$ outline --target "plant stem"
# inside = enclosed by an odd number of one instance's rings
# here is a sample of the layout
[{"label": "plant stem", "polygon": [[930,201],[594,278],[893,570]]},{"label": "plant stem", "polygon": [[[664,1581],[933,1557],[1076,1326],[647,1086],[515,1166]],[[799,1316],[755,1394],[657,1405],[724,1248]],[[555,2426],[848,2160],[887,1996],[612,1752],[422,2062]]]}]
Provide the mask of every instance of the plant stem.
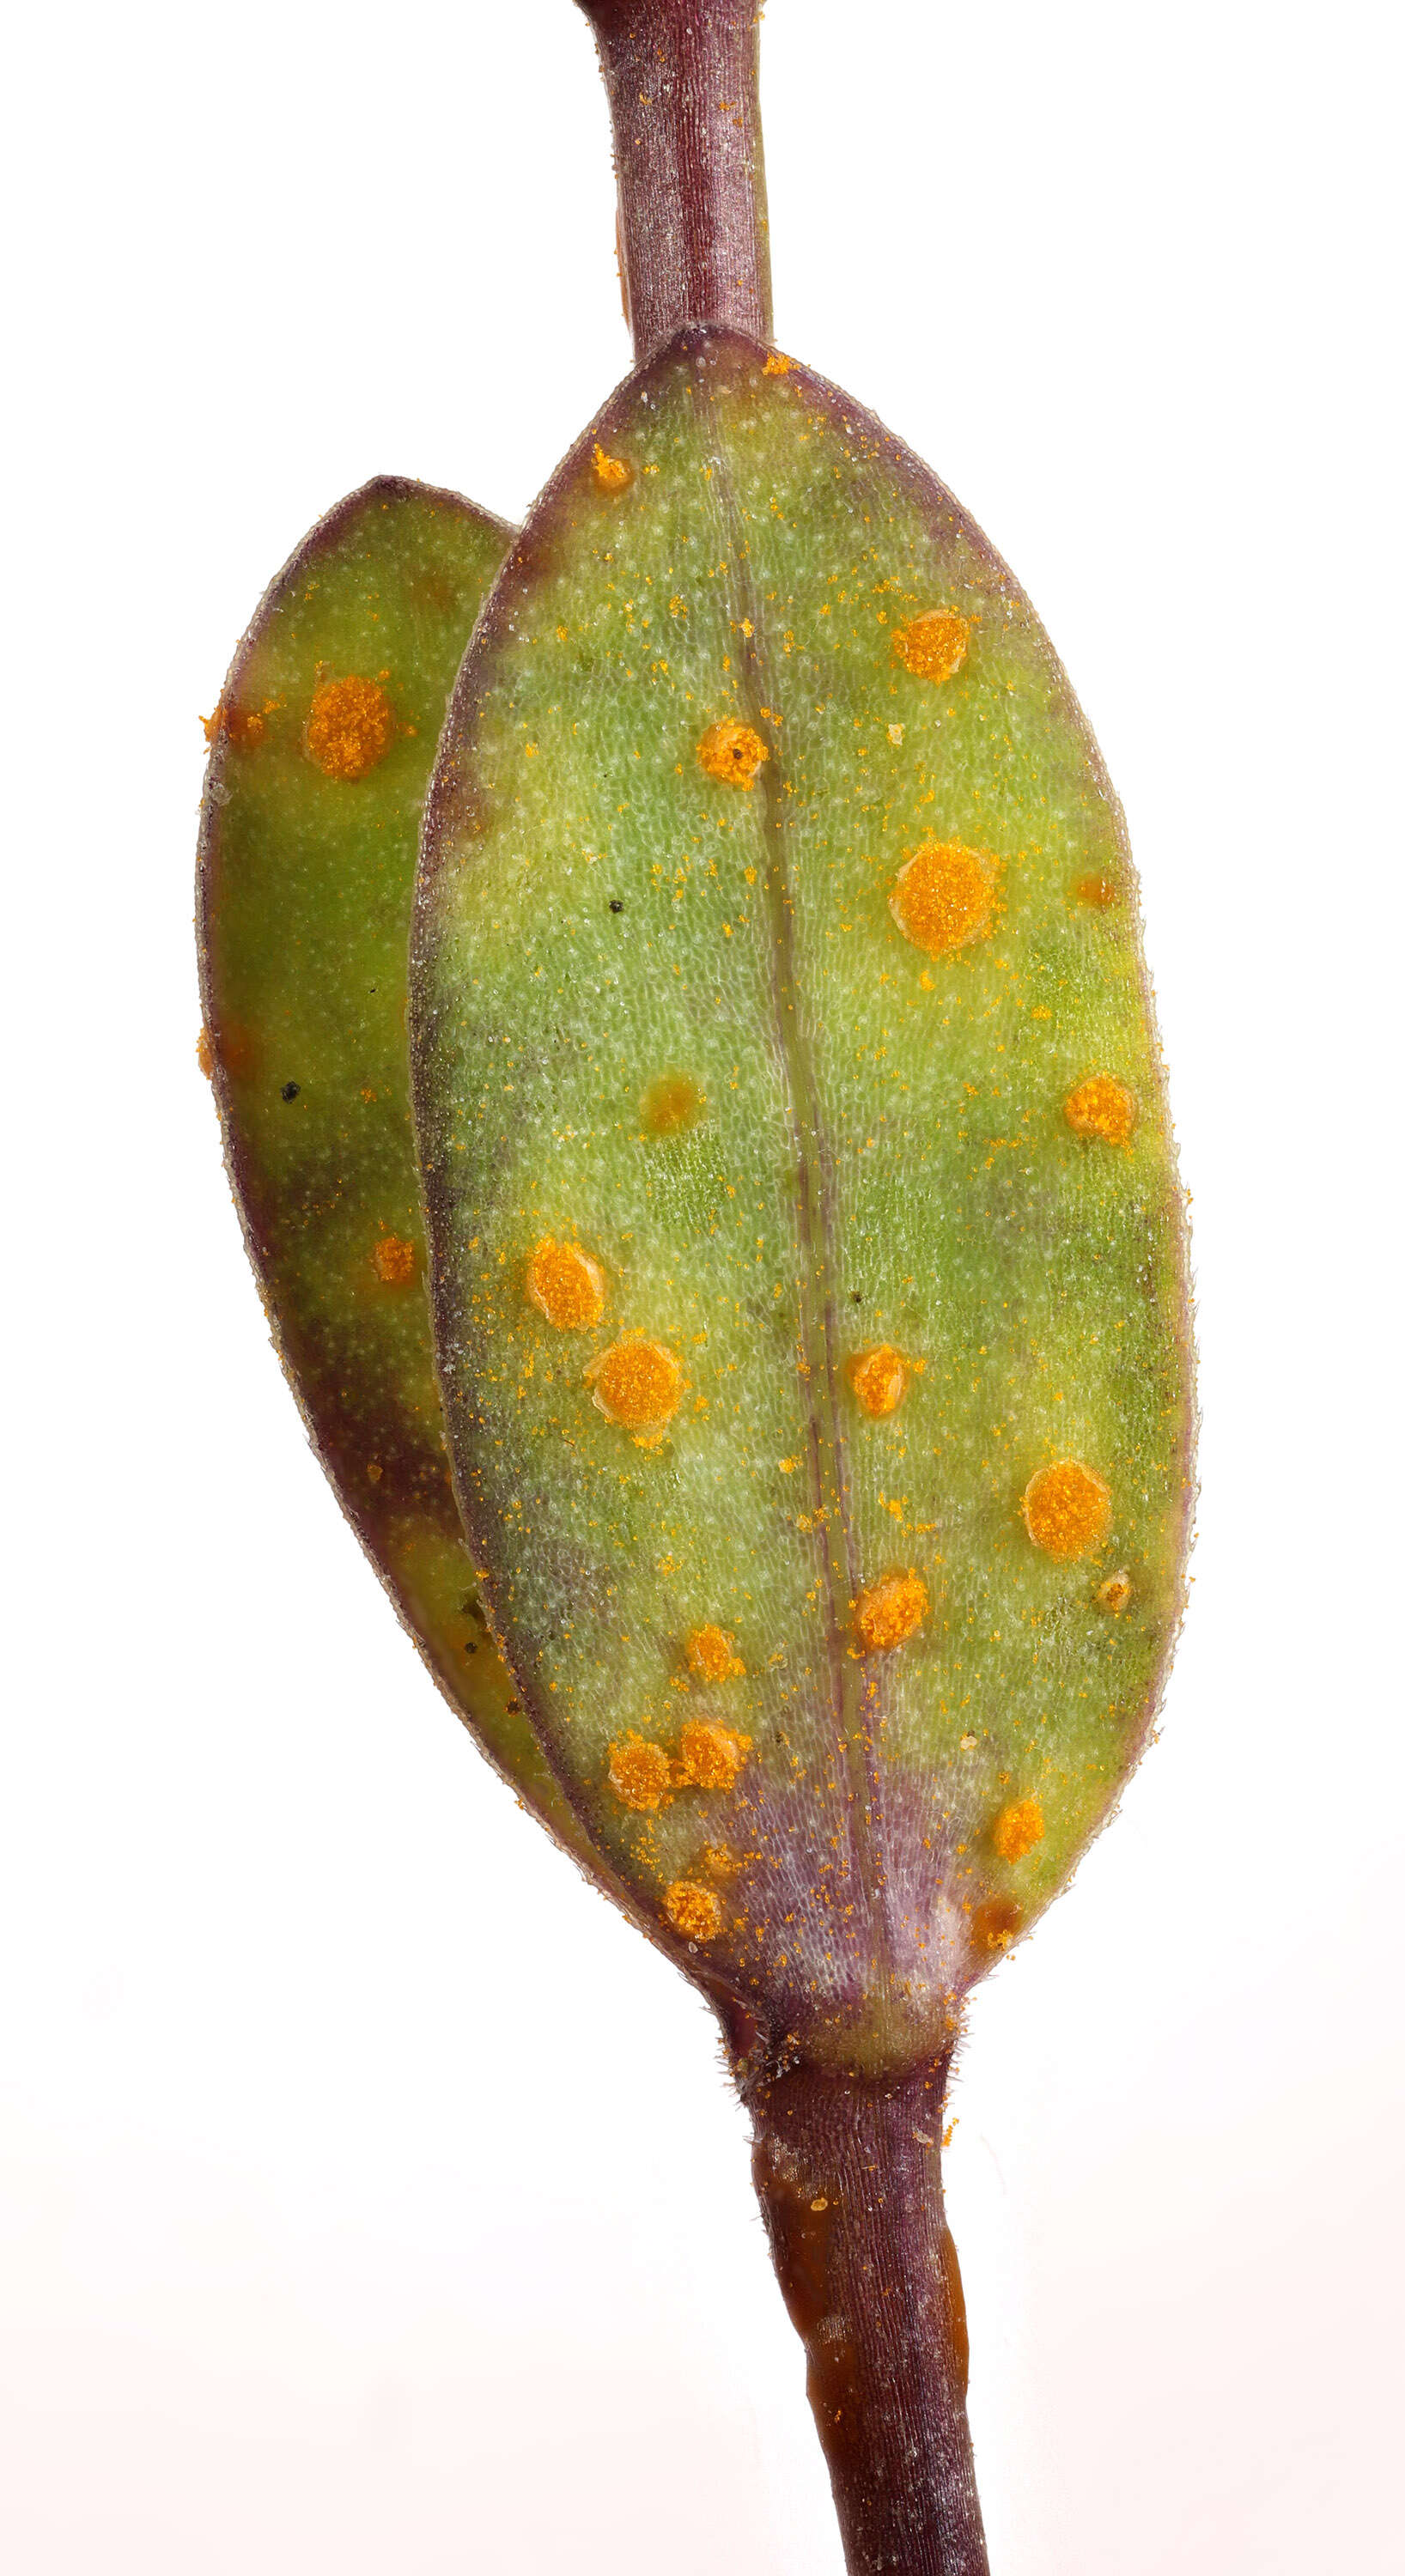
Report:
[{"label": "plant stem", "polygon": [[966,2410],[967,2342],[964,2302],[955,2250],[945,2219],[939,2178],[945,2067],[889,2080],[857,2080],[803,2065],[747,2088],[755,2122],[754,2174],[782,2291],[808,2354],[808,2391],[828,2466],[851,2576],[989,2576]]},{"label": "plant stem", "polygon": [[642,362],[686,321],[723,323],[769,340],[772,326],[768,237],[758,91],[759,0],[578,0],[594,28],[612,114],[625,298],[637,361]]}]

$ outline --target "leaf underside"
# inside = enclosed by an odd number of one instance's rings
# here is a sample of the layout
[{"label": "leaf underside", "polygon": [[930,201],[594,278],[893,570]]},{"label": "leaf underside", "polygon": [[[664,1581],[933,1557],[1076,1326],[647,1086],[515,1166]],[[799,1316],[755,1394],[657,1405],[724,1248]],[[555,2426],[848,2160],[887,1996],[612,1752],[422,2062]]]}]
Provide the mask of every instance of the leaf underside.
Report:
[{"label": "leaf underside", "polygon": [[319,524],[269,590],[238,653],[220,703],[202,821],[199,916],[205,1023],[232,1181],[277,1344],[323,1464],[348,1516],[445,1692],[489,1755],[555,1832],[585,1858],[580,1829],[543,1760],[486,1627],[450,1486],[424,1290],[423,1233],[408,1106],[406,948],[422,801],[447,698],[480,602],[502,560],[511,530],[453,494],[386,478],[353,495]]},{"label": "leaf underside", "polygon": [[[592,1839],[699,1982],[775,2017],[811,2051],[875,2066],[942,2044],[962,1992],[1063,1884],[1144,1741],[1181,1603],[1192,1433],[1181,1208],[1122,821],[1085,722],[1029,603],[955,500],[875,422],[830,388],[736,334],[691,330],[625,385],[559,472],[510,555],[459,678],[427,814],[411,975],[415,1092],[442,1385],[458,1490],[489,1609],[548,1760]],[[989,893],[989,917],[956,950],[919,946],[894,917],[901,869],[931,847],[966,852]],[[1106,1525],[1073,1557],[1036,1543],[1024,1499],[1038,1471],[1072,1461],[1106,1491]],[[601,1402],[619,1345],[671,1354],[682,1389],[668,1420],[637,1433]],[[543,1242],[597,1266],[600,1322],[553,1324],[527,1292]],[[959,669],[924,675],[908,629],[937,612],[966,629]],[[854,1380],[875,1347],[901,1356],[906,1390],[890,1414],[866,1412]],[[872,1650],[865,1605],[890,1580],[922,1613],[902,1643]],[[1126,1138],[1077,1130],[1075,1094],[1094,1080],[1131,1108]]]}]

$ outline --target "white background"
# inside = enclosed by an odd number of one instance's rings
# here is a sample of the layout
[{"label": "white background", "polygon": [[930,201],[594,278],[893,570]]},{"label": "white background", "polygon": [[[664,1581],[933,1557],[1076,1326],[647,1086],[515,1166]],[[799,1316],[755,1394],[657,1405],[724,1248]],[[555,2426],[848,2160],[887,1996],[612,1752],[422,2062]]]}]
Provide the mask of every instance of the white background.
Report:
[{"label": "white background", "polygon": [[[517,515],[629,360],[615,283],[607,122],[587,29],[565,0],[90,5],[29,9],[8,44],[15,99],[2,293],[13,380],[4,534],[8,1343],[4,1497],[12,1513],[0,1852],[0,2559],[18,2576],[839,2576],[825,2482],[708,2017],[686,1987],[576,1879],[486,1770],[417,1667],[306,1450],[243,1263],[195,1048],[191,859],[206,713],[263,584],[321,510],[377,469],[426,476]],[[779,335],[926,453],[1017,567],[1067,661],[1129,808],[1195,1231],[1205,1427],[1195,1592],[1158,1744],[1068,1898],[979,1996],[962,2059],[949,2190],[974,2327],[972,2410],[996,2576],[1300,2576],[1399,2565],[1401,1954],[1399,1243],[1399,391],[1384,360],[1399,323],[1384,174],[1397,150],[1385,6],[1129,0],[771,0],[763,72]]]}]

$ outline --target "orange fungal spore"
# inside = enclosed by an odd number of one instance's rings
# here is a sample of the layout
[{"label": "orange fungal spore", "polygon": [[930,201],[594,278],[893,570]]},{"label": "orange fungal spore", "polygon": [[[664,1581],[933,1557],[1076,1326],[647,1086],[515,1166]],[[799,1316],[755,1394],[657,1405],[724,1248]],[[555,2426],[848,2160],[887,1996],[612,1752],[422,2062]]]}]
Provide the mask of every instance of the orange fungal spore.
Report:
[{"label": "orange fungal spore", "polygon": [[689,1721],[681,1730],[678,1784],[710,1791],[730,1791],[744,1765],[752,1739],[711,1722]]},{"label": "orange fungal spore", "polygon": [[998,1858],[1010,1863],[1021,1861],[1044,1837],[1045,1829],[1042,1807],[1037,1799],[1029,1797],[1008,1805],[997,1816],[991,1830],[991,1841]]},{"label": "orange fungal spore", "polygon": [[626,460],[609,455],[597,441],[593,446],[592,464],[596,483],[602,491],[613,494],[627,489],[634,479],[632,467]]},{"label": "orange fungal spore", "polygon": [[610,1745],[607,1775],[614,1793],[624,1805],[636,1812],[656,1812],[670,1787],[673,1773],[669,1759],[662,1749],[634,1733],[623,1743]]},{"label": "orange fungal spore", "polygon": [[1064,1102],[1064,1116],[1075,1135],[1116,1145],[1125,1144],[1135,1127],[1138,1111],[1136,1097],[1112,1076],[1104,1074],[1089,1077],[1071,1091]]},{"label": "orange fungal spore", "polygon": [[764,376],[780,376],[789,372],[792,362],[788,356],[776,350],[771,350],[765,358],[762,370]]},{"label": "orange fungal spore", "polygon": [[387,1285],[405,1285],[415,1278],[418,1265],[417,1251],[413,1241],[387,1233],[376,1242],[371,1257],[378,1280]]},{"label": "orange fungal spore", "polygon": [[1076,900],[1095,909],[1110,909],[1120,900],[1121,888],[1116,878],[1106,874],[1093,873],[1086,874],[1075,881],[1072,891]]},{"label": "orange fungal spore", "polygon": [[393,712],[387,693],[377,680],[353,676],[316,686],[304,736],[308,756],[330,779],[357,782],[382,760],[391,747],[395,729]]},{"label": "orange fungal spore", "polygon": [[920,616],[892,633],[892,649],[895,656],[912,675],[933,682],[942,682],[957,673],[966,656],[971,631],[969,621],[953,610],[939,607]]},{"label": "orange fungal spore", "polygon": [[221,734],[237,749],[256,749],[264,740],[267,730],[266,717],[273,710],[274,701],[267,701],[262,709],[245,709],[221,699],[217,704],[211,715],[200,719],[207,744],[212,745]]},{"label": "orange fungal spore", "polygon": [[641,1335],[621,1340],[594,1361],[584,1375],[593,1388],[593,1401],[606,1419],[634,1433],[644,1445],[655,1446],[678,1407],[683,1390],[683,1373],[677,1358],[664,1346]]},{"label": "orange fungal spore", "polygon": [[529,1299],[552,1325],[559,1330],[586,1330],[597,1324],[603,1315],[606,1299],[606,1281],[599,1264],[574,1243],[560,1243],[546,1237],[536,1246],[527,1268],[526,1288]]},{"label": "orange fungal spore", "polygon": [[903,935],[928,956],[948,955],[991,933],[995,893],[995,866],[989,858],[958,843],[924,843],[897,873],[888,906]]},{"label": "orange fungal spore", "polygon": [[873,1418],[882,1418],[894,1412],[906,1396],[913,1372],[912,1365],[894,1346],[885,1343],[864,1350],[851,1357],[847,1364],[847,1374],[856,1397],[863,1411]]},{"label": "orange fungal spore", "polygon": [[928,1613],[929,1598],[925,1584],[917,1573],[911,1571],[886,1577],[861,1592],[855,1610],[855,1629],[866,1652],[887,1652],[901,1645],[917,1631]]},{"label": "orange fungal spore", "polygon": [[644,1096],[642,1111],[645,1126],[653,1136],[662,1137],[678,1134],[692,1127],[703,1113],[706,1103],[699,1086],[688,1076],[673,1074],[660,1077],[650,1085]]},{"label": "orange fungal spore", "polygon": [[665,1891],[664,1905],[669,1921],[682,1936],[691,1942],[708,1942],[715,1938],[722,1928],[722,1912],[719,1900],[713,1891],[690,1881],[674,1881]]},{"label": "orange fungal spore", "polygon": [[1088,1554],[1104,1538],[1111,1520],[1111,1490],[1097,1474],[1079,1461],[1064,1459],[1034,1473],[1022,1497],[1022,1511],[1028,1533],[1035,1545],[1056,1559],[1073,1560]]},{"label": "orange fungal spore", "polygon": [[749,791],[759,769],[770,757],[768,747],[751,727],[732,719],[724,719],[710,726],[697,745],[697,760],[705,773],[716,780]]},{"label": "orange fungal spore", "polygon": [[1102,1610],[1112,1616],[1120,1616],[1127,1607],[1132,1597],[1133,1585],[1127,1569],[1120,1569],[1100,1583],[1094,1594],[1095,1603]]},{"label": "orange fungal spore", "polygon": [[971,1923],[973,1940],[977,1948],[993,1953],[1005,1949],[1020,1927],[1023,1919],[1021,1908],[1011,1897],[994,1897],[976,1906]]},{"label": "orange fungal spore", "polygon": [[214,1055],[212,1043],[208,1028],[202,1025],[197,1037],[196,1050],[198,1069],[207,1080],[212,1079],[214,1070]]},{"label": "orange fungal spore", "polygon": [[734,1654],[732,1637],[716,1625],[706,1624],[689,1633],[685,1641],[685,1654],[690,1671],[706,1681],[715,1683],[744,1676],[745,1664]]}]

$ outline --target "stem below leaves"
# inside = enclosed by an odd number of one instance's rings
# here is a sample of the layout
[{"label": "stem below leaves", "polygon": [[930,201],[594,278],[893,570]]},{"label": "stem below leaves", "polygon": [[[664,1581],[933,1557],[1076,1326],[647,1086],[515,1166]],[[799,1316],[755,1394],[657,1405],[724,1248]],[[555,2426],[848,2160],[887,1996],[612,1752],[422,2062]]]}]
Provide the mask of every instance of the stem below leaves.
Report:
[{"label": "stem below leaves", "polygon": [[611,108],[619,199],[623,279],[637,362],[642,362],[686,321],[722,323],[769,340],[772,326],[769,257],[758,90],[759,9],[755,0],[579,0],[594,29]]}]

